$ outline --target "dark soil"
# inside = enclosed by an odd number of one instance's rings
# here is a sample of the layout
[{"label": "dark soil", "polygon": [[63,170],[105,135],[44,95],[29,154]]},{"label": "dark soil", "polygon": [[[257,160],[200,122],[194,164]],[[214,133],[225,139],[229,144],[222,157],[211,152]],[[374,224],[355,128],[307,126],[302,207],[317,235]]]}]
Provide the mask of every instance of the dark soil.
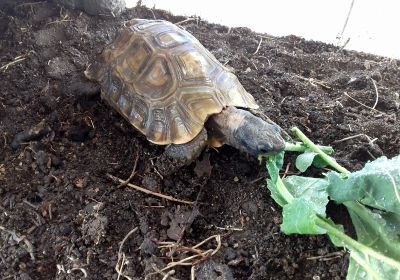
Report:
[{"label": "dark soil", "polygon": [[[217,254],[197,265],[196,279],[344,279],[348,262],[346,254],[333,246],[325,236],[286,236],[280,232],[281,213],[265,186],[266,171],[258,162],[229,147],[208,150],[202,157],[210,160],[212,171],[207,174],[208,164],[194,164],[167,178],[161,179],[152,166],[163,149],[150,143],[100,99],[98,86],[85,80],[83,70],[113,38],[126,20],[137,17],[165,19],[176,23],[186,18],[139,6],[118,17],[91,17],[78,11],[69,10],[43,2],[4,7],[0,11],[0,66],[16,62],[0,70],[0,273],[1,279],[82,279],[87,272],[87,279],[117,279],[116,266],[120,241],[135,227],[140,228],[127,239],[122,249],[128,262],[123,273],[134,279],[142,279],[156,268],[161,269],[172,260],[165,257],[169,252],[158,248],[158,241],[178,241],[183,246],[190,247],[213,235],[221,234],[223,244]],[[399,61],[340,49],[334,46],[306,40],[293,36],[278,38],[269,36],[264,38],[257,52],[260,36],[246,28],[229,28],[199,20],[181,24],[199,39],[221,62],[233,68],[245,88],[254,95],[264,112],[285,129],[296,125],[316,142],[334,146],[337,160],[351,170],[360,169],[366,161],[382,155],[390,157],[399,153],[400,139],[399,111],[400,99]],[[176,198],[198,202],[196,207],[159,199],[117,184],[106,177],[107,173],[125,179],[131,174],[136,155],[138,156],[137,172],[130,182]],[[177,267],[174,277],[178,279],[190,279],[190,267]],[[379,96],[375,110],[364,107],[347,97],[345,93],[370,107],[374,106],[376,95],[375,82]],[[210,241],[203,249],[216,248],[216,242]],[[333,209],[339,220],[347,214]],[[199,178],[194,171],[205,171],[206,176]],[[338,140],[359,134],[365,135],[343,141]],[[230,226],[241,230],[227,230]],[[163,279],[159,274],[153,279]]]}]

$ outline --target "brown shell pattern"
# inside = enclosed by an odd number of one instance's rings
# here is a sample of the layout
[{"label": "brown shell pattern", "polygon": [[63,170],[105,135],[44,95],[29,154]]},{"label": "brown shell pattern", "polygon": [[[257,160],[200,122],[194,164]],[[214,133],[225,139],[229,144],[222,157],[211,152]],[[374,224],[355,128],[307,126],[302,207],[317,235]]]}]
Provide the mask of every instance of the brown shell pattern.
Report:
[{"label": "brown shell pattern", "polygon": [[245,108],[259,108],[254,99],[242,86],[235,75],[230,72],[194,37],[186,31],[169,22],[160,20],[140,20],[132,20],[132,25],[124,30],[120,34],[112,44],[105,48],[98,61],[91,65],[85,72],[88,79],[97,80],[101,85],[103,98],[135,127],[145,135],[149,141],[158,144],[180,144],[190,142],[202,129],[205,122],[210,115],[220,113],[226,106],[233,106]]}]

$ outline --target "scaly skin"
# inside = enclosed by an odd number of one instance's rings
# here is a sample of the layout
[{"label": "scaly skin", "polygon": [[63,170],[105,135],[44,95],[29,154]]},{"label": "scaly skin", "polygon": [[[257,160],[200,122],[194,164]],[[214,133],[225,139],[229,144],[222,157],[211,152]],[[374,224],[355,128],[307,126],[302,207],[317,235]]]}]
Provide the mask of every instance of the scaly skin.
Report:
[{"label": "scaly skin", "polygon": [[187,143],[179,145],[169,145],[157,163],[156,167],[162,175],[168,175],[172,174],[182,167],[188,165],[198,157],[207,144],[216,147],[227,144],[255,157],[260,154],[271,153],[277,153],[283,150],[285,146],[285,142],[282,136],[284,133],[280,127],[271,121],[264,120],[247,111],[233,107],[228,107],[218,114],[211,116],[206,125],[206,129],[203,129],[200,134],[191,141]]},{"label": "scaly skin", "polygon": [[265,120],[262,119],[245,110],[234,108],[236,107],[228,107],[219,114],[212,116],[207,124],[208,131],[211,139],[213,138],[222,144],[227,144],[255,157],[256,157],[260,154],[281,152],[284,148],[285,142],[282,136],[284,131],[277,125],[271,121]]}]

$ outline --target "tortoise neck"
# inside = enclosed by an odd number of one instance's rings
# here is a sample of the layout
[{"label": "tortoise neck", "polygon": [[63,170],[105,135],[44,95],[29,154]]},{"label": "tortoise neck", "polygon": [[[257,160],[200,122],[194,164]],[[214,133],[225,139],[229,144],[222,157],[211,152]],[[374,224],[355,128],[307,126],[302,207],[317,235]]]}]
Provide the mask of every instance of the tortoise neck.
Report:
[{"label": "tortoise neck", "polygon": [[243,150],[236,136],[236,131],[242,126],[248,112],[234,107],[226,107],[221,113],[213,115],[209,119],[206,124],[207,130],[209,133],[209,142],[210,146],[217,147],[227,144],[236,148]]}]

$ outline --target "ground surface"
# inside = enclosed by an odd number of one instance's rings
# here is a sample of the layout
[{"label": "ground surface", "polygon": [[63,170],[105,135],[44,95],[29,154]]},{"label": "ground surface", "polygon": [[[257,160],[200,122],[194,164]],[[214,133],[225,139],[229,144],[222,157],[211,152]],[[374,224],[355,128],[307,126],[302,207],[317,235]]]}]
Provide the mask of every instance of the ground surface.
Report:
[{"label": "ground surface", "polygon": [[[212,235],[221,234],[222,246],[212,258],[197,265],[196,279],[317,279],[344,279],[347,265],[347,255],[332,246],[325,237],[284,236],[279,229],[281,218],[280,209],[270,198],[264,182],[266,174],[256,161],[228,147],[208,151],[203,157],[210,157],[211,173],[200,179],[194,171],[208,169],[194,164],[163,180],[155,172],[153,166],[162,149],[149,143],[101,100],[97,86],[86,81],[83,76],[84,69],[113,38],[125,21],[133,17],[166,19],[176,23],[185,19],[157,10],[137,7],[116,18],[110,16],[92,17],[43,2],[20,5],[3,7],[0,14],[0,66],[15,62],[0,70],[0,273],[1,279],[81,279],[87,272],[87,279],[117,279],[116,266],[120,242],[131,229],[139,227],[125,242],[122,251],[129,262],[124,268],[124,273],[134,279],[142,279],[156,268],[161,269],[171,260],[165,257],[168,251],[157,248],[158,241],[178,241],[183,246],[192,246]],[[192,33],[223,63],[232,67],[247,90],[253,94],[264,112],[286,129],[297,125],[316,142],[334,146],[338,161],[350,170],[359,169],[367,161],[383,154],[389,157],[399,153],[400,139],[399,112],[400,74],[399,61],[341,50],[333,46],[292,37],[279,38],[264,37],[259,48],[260,36],[247,29],[233,29],[200,21],[188,21],[181,25]],[[138,154],[137,171],[131,182],[180,199],[198,202],[196,207],[159,199],[125,187],[117,188],[117,184],[106,177],[107,173],[126,179],[130,174]],[[179,267],[174,276],[178,279],[189,279],[190,267]],[[375,82],[379,96],[375,110],[364,107],[349,98],[345,93],[370,107],[374,106],[376,95]],[[216,241],[210,241],[201,249],[216,248]],[[339,221],[346,213],[332,208]],[[358,134],[368,135],[342,141],[337,141]],[[230,227],[241,229],[233,231],[221,229]],[[178,258],[185,255],[177,249]],[[152,279],[162,279],[159,274]]]}]

